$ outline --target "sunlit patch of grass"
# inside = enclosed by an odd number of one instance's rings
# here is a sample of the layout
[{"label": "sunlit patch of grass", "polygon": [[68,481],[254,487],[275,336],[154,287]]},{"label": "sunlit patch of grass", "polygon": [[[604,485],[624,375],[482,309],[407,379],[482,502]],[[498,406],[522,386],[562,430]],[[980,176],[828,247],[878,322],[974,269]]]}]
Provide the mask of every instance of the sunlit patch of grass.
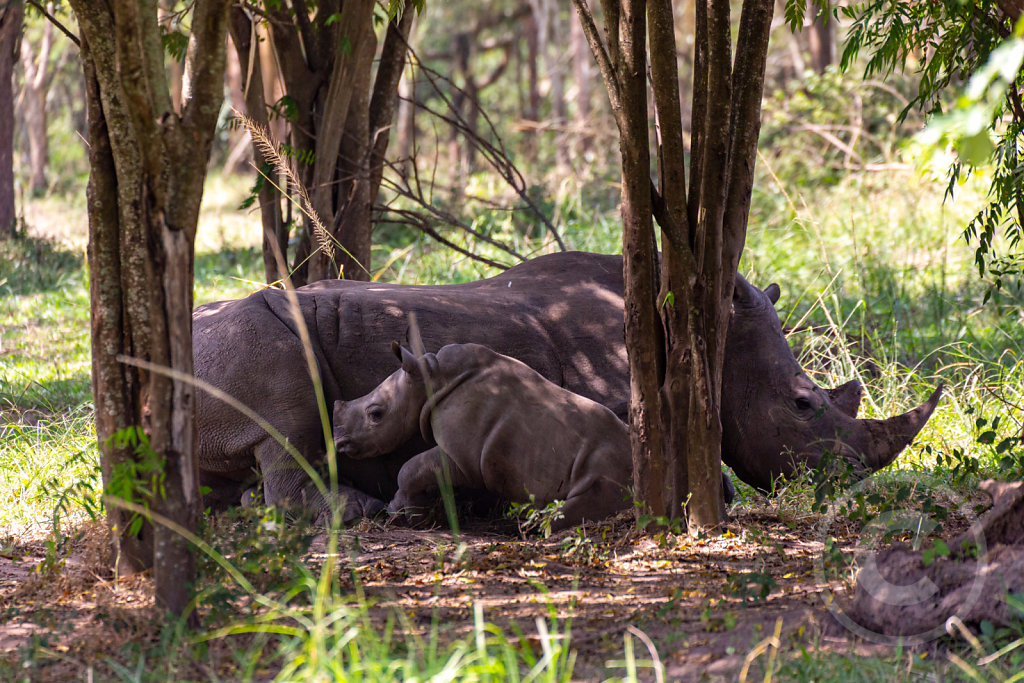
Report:
[{"label": "sunlit patch of grass", "polygon": [[84,403],[76,407],[40,417],[27,414],[16,420],[0,422],[0,470],[5,474],[0,480],[0,535],[40,537],[53,531],[54,511],[64,503],[57,524],[72,524],[86,518],[81,498],[74,490],[85,482],[92,491],[99,491],[98,465],[91,405]]}]

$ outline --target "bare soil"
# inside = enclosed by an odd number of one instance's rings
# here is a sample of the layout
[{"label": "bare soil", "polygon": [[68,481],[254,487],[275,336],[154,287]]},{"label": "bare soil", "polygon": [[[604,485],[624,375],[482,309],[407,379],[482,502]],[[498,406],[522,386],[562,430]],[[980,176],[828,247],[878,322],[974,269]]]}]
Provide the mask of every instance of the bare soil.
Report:
[{"label": "bare soil", "polygon": [[[557,617],[560,630],[571,628],[571,644],[578,654],[574,678],[588,681],[623,675],[624,638],[632,638],[637,660],[658,660],[667,680],[736,680],[748,659],[756,672],[766,656],[763,644],[779,626],[787,650],[794,646],[865,650],[847,634],[824,628],[830,617],[821,597],[824,586],[815,577],[814,560],[822,551],[811,515],[784,514],[771,505],[736,510],[722,534],[704,538],[639,533],[629,514],[545,539],[524,538],[513,523],[471,522],[457,536],[447,529],[419,530],[383,526],[367,521],[343,534],[346,562],[372,604],[373,620],[382,622],[397,609],[407,616],[406,626],[426,631],[439,620],[443,638],[464,635],[472,629],[474,604],[481,604],[485,620],[500,627],[506,635],[536,643],[538,619]],[[63,563],[46,562],[46,547],[42,542],[3,545],[0,565],[0,663],[17,664],[31,680],[104,680],[110,673],[107,655],[119,660],[127,646],[158,640],[162,618],[152,604],[152,582],[148,573],[115,580],[107,568],[111,566],[104,529],[91,525]],[[324,538],[315,539],[308,562],[317,567],[324,557]],[[196,663],[191,676],[208,679],[210,663]],[[230,673],[229,647],[224,647],[224,666],[213,667]],[[759,589],[768,576],[774,584],[763,598]],[[641,669],[641,678],[655,680],[654,668]],[[842,594],[843,586],[834,582],[829,588]]]}]

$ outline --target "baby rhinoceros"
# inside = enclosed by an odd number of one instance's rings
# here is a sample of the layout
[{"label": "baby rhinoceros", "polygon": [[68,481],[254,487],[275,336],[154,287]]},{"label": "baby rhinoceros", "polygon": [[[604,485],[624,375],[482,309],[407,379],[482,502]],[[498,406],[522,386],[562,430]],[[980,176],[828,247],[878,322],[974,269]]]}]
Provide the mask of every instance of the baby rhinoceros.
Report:
[{"label": "baby rhinoceros", "polygon": [[629,505],[625,484],[631,480],[631,457],[627,426],[608,408],[553,384],[525,364],[477,344],[451,344],[419,357],[394,342],[391,347],[403,365],[370,393],[354,401],[334,403],[334,438],[339,456],[368,458],[385,455],[419,435],[435,446],[405,462],[398,475],[399,490],[388,507],[389,513],[419,522],[426,510],[435,508],[440,496],[438,475],[446,458],[453,487],[481,491],[504,500],[545,505],[555,500],[565,500],[561,518],[553,524],[554,530],[571,527],[585,520],[599,520]]}]

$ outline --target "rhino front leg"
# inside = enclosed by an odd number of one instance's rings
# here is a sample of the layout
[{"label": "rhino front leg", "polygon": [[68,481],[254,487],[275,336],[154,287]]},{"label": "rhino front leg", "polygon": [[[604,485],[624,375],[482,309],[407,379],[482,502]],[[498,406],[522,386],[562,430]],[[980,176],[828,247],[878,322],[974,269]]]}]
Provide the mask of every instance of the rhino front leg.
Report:
[{"label": "rhino front leg", "polygon": [[339,483],[336,493],[325,496],[298,463],[274,441],[260,445],[255,451],[263,478],[264,501],[268,505],[292,508],[301,514],[308,514],[319,525],[326,526],[330,524],[332,507],[344,506],[341,517],[342,522],[347,524],[363,517],[371,518],[386,510],[385,504],[377,498],[349,486]]},{"label": "rhino front leg", "polygon": [[402,466],[398,476],[398,491],[388,506],[388,514],[394,517],[403,517],[406,522],[414,526],[422,525],[429,520],[441,497],[440,481],[443,471],[442,457],[446,462],[452,488],[466,485],[468,481],[461,469],[450,459],[443,455],[440,446],[436,446],[412,458]]}]

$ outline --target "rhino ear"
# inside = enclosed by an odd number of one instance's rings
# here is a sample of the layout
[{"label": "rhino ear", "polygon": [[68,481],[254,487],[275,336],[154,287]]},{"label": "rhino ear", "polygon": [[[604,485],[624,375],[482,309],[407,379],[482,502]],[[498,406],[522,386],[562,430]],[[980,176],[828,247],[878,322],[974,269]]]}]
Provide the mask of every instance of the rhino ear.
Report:
[{"label": "rhino ear", "polygon": [[773,305],[777,303],[779,299],[781,294],[781,290],[778,284],[772,282],[764,291]]},{"label": "rhino ear", "polygon": [[420,374],[420,366],[417,357],[405,347],[399,346],[399,352],[402,363],[402,369],[410,375],[418,377]]}]

